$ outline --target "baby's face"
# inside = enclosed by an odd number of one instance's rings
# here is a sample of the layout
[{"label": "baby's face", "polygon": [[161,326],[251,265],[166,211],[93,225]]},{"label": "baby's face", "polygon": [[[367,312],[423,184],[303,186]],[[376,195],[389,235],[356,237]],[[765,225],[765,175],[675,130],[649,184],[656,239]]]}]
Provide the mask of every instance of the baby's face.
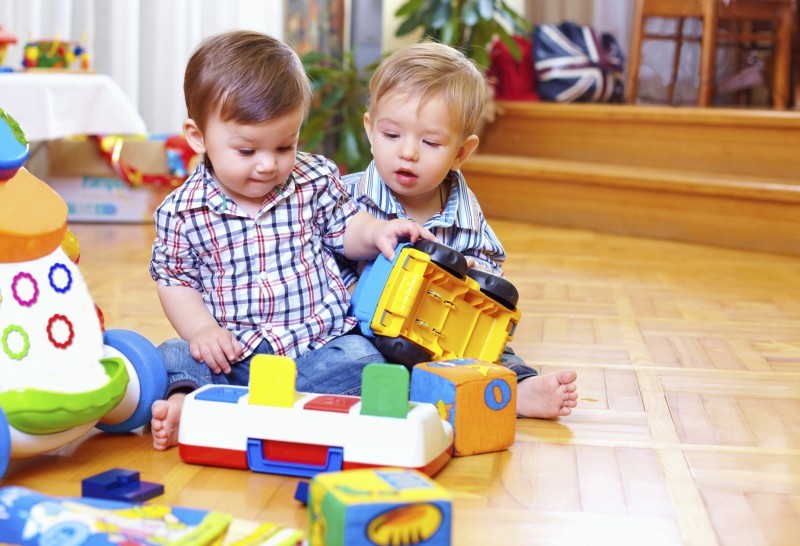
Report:
[{"label": "baby's face", "polygon": [[405,200],[440,202],[439,186],[449,171],[458,169],[462,161],[463,142],[449,109],[441,98],[436,97],[421,104],[421,97],[400,93],[391,93],[381,99],[373,110],[373,115],[365,115],[365,128],[372,146],[372,153],[380,176],[405,206]]},{"label": "baby's face", "polygon": [[243,124],[233,121],[223,121],[216,115],[210,119],[202,136],[204,150],[214,167],[214,173],[226,194],[252,214],[259,209],[266,195],[287,180],[295,166],[298,136],[305,112],[299,108],[294,111],[258,124]]}]

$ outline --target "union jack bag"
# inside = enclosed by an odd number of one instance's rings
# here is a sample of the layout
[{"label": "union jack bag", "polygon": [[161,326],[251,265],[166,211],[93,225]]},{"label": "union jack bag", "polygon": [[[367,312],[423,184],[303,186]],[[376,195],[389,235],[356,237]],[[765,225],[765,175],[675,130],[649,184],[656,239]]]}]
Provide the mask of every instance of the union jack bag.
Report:
[{"label": "union jack bag", "polygon": [[533,34],[533,58],[537,81],[537,92],[542,100],[561,102],[622,102],[624,93],[623,80],[624,59],[622,51],[614,37],[605,32],[599,38],[592,27],[568,21],[558,25],[548,24],[538,25]]}]

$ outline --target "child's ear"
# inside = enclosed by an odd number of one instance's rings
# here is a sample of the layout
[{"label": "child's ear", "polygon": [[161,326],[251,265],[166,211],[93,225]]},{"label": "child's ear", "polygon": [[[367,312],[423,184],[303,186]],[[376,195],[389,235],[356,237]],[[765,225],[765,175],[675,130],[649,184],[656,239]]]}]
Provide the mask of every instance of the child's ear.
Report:
[{"label": "child's ear", "polygon": [[369,113],[365,111],[363,119],[364,125],[364,129],[370,143],[370,146],[372,146],[372,126]]},{"label": "child's ear", "polygon": [[479,137],[474,134],[469,136],[464,140],[459,148],[451,166],[451,170],[458,170],[461,166],[476,150],[479,142]]},{"label": "child's ear", "polygon": [[202,154],[206,152],[203,135],[193,119],[187,118],[183,124],[183,132],[188,144],[196,154]]}]

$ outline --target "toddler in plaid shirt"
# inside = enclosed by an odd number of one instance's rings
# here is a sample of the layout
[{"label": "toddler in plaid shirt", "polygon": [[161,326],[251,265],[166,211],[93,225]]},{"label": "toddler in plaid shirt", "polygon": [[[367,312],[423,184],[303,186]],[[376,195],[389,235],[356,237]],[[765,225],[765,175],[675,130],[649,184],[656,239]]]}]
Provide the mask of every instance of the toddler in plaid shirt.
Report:
[{"label": "toddler in plaid shirt", "polygon": [[167,341],[159,347],[169,374],[166,399],[153,403],[151,427],[155,449],[162,450],[177,445],[181,410],[186,393],[208,383],[248,385],[250,358],[257,353],[292,356],[297,364],[298,391],[357,394],[362,368],[369,362],[385,362],[371,342],[354,331],[355,321],[346,315],[349,298],[335,258],[372,259],[382,252],[389,258],[400,239],[434,238],[426,229],[407,219],[386,222],[359,210],[342,186],[336,166],[327,158],[297,151],[298,134],[311,102],[311,87],[301,62],[292,49],[271,37],[248,31],[233,31],[206,39],[191,57],[185,72],[184,91],[188,113],[183,129],[190,147],[204,158],[185,182],[165,199],[154,214],[156,232],[150,268],[165,313],[181,338]]}]

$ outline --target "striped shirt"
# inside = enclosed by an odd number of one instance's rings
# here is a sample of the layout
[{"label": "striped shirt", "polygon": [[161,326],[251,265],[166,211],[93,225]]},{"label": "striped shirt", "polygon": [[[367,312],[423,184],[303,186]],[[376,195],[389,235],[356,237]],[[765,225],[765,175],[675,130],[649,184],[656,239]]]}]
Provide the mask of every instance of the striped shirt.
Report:
[{"label": "striped shirt", "polygon": [[265,339],[277,354],[295,357],[319,347],[355,326],[354,319],[345,317],[349,300],[335,257],[343,255],[344,232],[347,223],[358,209],[341,184],[337,167],[325,157],[299,152],[291,177],[268,194],[256,218],[250,216],[222,193],[212,173],[201,163],[183,185],[170,194],[155,212],[156,238],[153,245],[150,272],[155,282],[168,286],[188,286],[200,292],[208,309],[220,325],[230,330],[244,347],[244,359]]},{"label": "striped shirt", "polygon": [[[476,197],[468,187],[461,171],[450,171],[442,184],[448,192],[448,197],[442,210],[427,220],[424,225],[444,244],[475,260],[476,265],[498,275],[503,276],[501,267],[507,256],[502,245],[485,218]],[[346,189],[356,200],[360,209],[380,219],[408,218],[403,207],[380,177],[373,160],[364,172],[347,175],[342,179]],[[348,285],[357,279],[351,263],[350,267],[343,268],[343,277]]]}]

